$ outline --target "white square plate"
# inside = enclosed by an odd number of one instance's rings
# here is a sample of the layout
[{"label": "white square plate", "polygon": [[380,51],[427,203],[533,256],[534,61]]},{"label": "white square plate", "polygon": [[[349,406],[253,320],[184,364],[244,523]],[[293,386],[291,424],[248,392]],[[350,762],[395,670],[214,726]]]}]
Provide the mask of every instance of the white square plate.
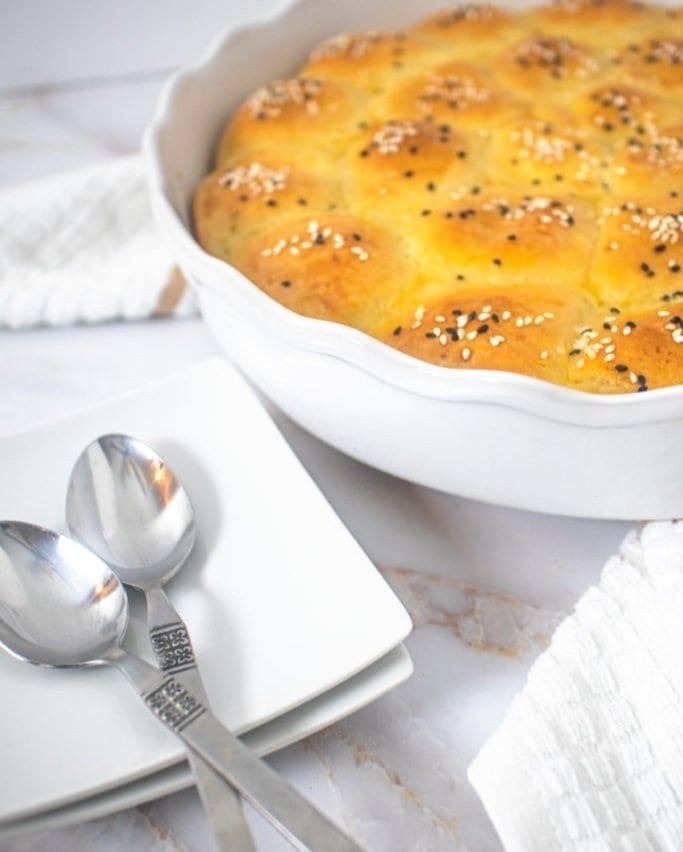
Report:
[{"label": "white square plate", "polygon": [[[412,673],[412,662],[403,645],[399,645],[383,657],[351,678],[319,696],[263,725],[245,732],[242,736],[243,741],[258,754],[266,754],[283,747],[327,726],[371,702],[407,678]],[[179,791],[194,783],[188,763],[183,761],[133,781],[70,802],[61,806],[0,823],[0,840],[42,832],[93,819]]]},{"label": "white square plate", "polygon": [[[187,621],[214,712],[233,730],[241,733],[273,720],[351,678],[395,648],[411,630],[410,619],[401,604],[334,513],[243,380],[227,363],[215,358],[148,388],[66,419],[0,441],[0,518],[31,521],[63,531],[65,489],[73,462],[87,443],[104,432],[126,432],[155,447],[184,482],[195,509],[198,527],[197,544],[188,563],[168,587],[169,595]],[[61,806],[149,776],[183,760],[183,746],[151,716],[118,673],[110,669],[40,670],[0,653],[3,700],[0,704],[0,823]],[[149,658],[141,597],[131,593],[130,646]]]}]

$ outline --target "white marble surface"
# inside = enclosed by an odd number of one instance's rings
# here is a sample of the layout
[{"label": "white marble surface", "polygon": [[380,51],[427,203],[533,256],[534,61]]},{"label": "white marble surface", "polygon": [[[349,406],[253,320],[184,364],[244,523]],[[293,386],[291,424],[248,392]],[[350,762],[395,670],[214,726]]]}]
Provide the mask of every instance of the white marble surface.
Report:
[{"label": "white marble surface", "polygon": [[[415,629],[407,643],[416,671],[408,682],[369,707],[329,729],[271,757],[272,764],[317,805],[343,824],[372,852],[418,852],[422,850],[501,850],[498,839],[466,778],[466,767],[497,722],[557,623],[597,575],[628,529],[628,524],[552,518],[484,505],[436,493],[383,475],[340,455],[273,411],[278,424],[329,500],[400,596],[414,619]],[[145,383],[218,351],[200,319],[0,333],[0,437]],[[2,93],[0,97],[0,186],[102,160],[135,149],[163,77],[160,73]],[[202,851],[214,848],[196,794],[189,790],[88,823],[0,843],[0,852],[120,852]],[[289,849],[254,813],[249,815],[260,850]]]}]

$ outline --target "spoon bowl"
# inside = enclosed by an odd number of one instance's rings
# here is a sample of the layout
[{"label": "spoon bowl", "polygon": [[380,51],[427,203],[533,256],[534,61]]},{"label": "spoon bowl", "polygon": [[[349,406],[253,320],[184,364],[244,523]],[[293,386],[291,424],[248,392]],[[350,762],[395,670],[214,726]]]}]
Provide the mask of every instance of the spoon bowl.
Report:
[{"label": "spoon bowl", "polygon": [[126,631],[128,620],[128,604],[125,592],[117,577],[103,561],[73,540],[41,527],[17,521],[0,521],[0,642],[12,655],[35,664],[53,667],[102,664],[107,651],[119,645]]},{"label": "spoon bowl", "polygon": [[124,583],[143,590],[163,583],[172,577],[188,558],[194,544],[195,534],[194,514],[188,495],[173,472],[153,450],[142,442],[128,435],[110,434],[100,437],[87,446],[76,462],[69,481],[66,505],[67,523],[71,534],[108,564]]}]

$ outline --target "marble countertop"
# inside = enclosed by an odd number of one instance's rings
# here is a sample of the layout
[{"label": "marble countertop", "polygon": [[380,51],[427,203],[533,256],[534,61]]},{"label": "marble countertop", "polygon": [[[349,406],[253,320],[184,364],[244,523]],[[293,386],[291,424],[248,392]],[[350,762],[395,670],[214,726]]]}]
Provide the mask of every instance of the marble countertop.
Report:
[{"label": "marble countertop", "polygon": [[[500,842],[466,777],[467,766],[502,717],[515,692],[523,686],[529,666],[546,645],[556,624],[592,582],[629,528],[628,524],[541,516],[462,500],[400,481],[359,464],[317,441],[272,408],[276,422],[328,499],[405,604],[415,624],[406,645],[416,665],[412,679],[362,711],[268,758],[276,769],[374,852],[414,852],[418,850],[501,850]],[[163,376],[219,352],[200,318],[0,333],[1,438]],[[165,74],[147,72],[0,92],[0,187],[135,151]],[[0,842],[1,852],[104,852],[205,851],[213,848],[197,795],[190,789],[87,823]],[[271,851],[290,848],[254,813],[248,813],[260,849]]]}]

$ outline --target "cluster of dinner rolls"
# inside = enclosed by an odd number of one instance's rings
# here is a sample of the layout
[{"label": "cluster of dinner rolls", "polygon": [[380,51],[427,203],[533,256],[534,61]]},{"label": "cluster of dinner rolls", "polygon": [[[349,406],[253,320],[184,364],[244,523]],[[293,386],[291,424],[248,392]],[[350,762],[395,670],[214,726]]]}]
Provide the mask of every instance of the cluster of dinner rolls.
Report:
[{"label": "cluster of dinner rolls", "polygon": [[468,5],[446,10],[400,32],[358,32],[336,36],[317,47],[293,78],[268,83],[249,96],[230,119],[218,147],[215,168],[198,187],[194,208],[196,233],[203,248],[233,265],[280,303],[301,314],[348,324],[412,356],[443,367],[506,370],[595,393],[637,392],[683,383],[683,14],[675,9],[622,0],[563,0],[556,4],[516,13],[491,6]]}]

